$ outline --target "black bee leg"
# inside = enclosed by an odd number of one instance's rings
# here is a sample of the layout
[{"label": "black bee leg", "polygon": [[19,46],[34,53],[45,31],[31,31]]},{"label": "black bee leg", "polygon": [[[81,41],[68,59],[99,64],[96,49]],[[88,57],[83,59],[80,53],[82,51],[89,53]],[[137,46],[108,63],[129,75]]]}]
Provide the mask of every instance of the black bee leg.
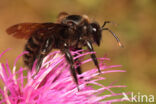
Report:
[{"label": "black bee leg", "polygon": [[50,38],[46,40],[41,47],[39,54],[37,58],[36,71],[36,75],[38,73],[40,68],[42,64],[42,62],[44,58],[52,49],[53,44],[52,43],[52,38],[51,40]]},{"label": "black bee leg", "polygon": [[45,56],[44,54],[40,54],[38,57],[36,67],[36,75],[38,73],[41,67],[43,59]]},{"label": "black bee leg", "polygon": [[[81,62],[78,57],[76,60],[75,58],[75,62],[77,66],[76,70],[78,74],[82,74],[82,70],[80,65],[81,63]],[[78,48],[74,49],[74,51],[83,49],[81,48]],[[78,56],[78,54],[75,54],[74,57]],[[81,54],[83,52],[78,52]]]},{"label": "black bee leg", "polygon": [[[82,74],[82,70],[80,65],[81,63],[79,59],[77,58],[75,61],[78,66],[77,66],[76,70],[78,74]],[[77,56],[76,54],[75,56]]]},{"label": "black bee leg", "polygon": [[70,65],[70,71],[73,77],[79,91],[78,83],[78,80],[76,72],[74,65],[74,61],[69,49],[68,48],[66,44],[65,43],[65,48],[66,49],[62,50],[65,55],[65,57],[67,61]]},{"label": "black bee leg", "polygon": [[[91,54],[91,57],[94,63],[98,69],[99,73],[101,73],[97,59],[95,54]],[[87,44],[88,49],[90,52],[94,52],[94,50],[91,42],[90,41],[86,41],[86,46]]]}]

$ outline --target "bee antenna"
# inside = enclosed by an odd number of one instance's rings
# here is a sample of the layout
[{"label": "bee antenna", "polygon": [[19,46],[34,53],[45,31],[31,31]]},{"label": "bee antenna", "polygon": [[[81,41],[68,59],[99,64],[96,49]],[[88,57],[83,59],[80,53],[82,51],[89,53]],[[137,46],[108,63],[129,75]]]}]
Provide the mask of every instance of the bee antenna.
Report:
[{"label": "bee antenna", "polygon": [[119,38],[117,37],[115,33],[114,33],[108,28],[104,28],[104,25],[106,24],[104,24],[101,29],[102,30],[106,30],[110,32],[114,37],[117,41],[119,46],[123,48],[124,47],[122,43],[121,43]]},{"label": "bee antenna", "polygon": [[101,28],[104,28],[105,25],[109,23],[114,25],[117,26],[117,23],[110,21],[104,21],[104,22]]}]

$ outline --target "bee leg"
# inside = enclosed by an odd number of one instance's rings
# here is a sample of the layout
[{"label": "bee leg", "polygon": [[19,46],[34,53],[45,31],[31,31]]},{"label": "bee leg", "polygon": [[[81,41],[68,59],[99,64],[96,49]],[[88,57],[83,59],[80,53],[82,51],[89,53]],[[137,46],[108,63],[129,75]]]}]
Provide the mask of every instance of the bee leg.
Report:
[{"label": "bee leg", "polygon": [[43,59],[45,56],[44,54],[40,54],[38,57],[36,67],[36,75],[38,73],[41,67]]},{"label": "bee leg", "polygon": [[[95,54],[91,54],[91,57],[94,63],[98,69],[99,73],[101,73],[101,70],[100,70],[98,62]],[[91,42],[90,41],[86,41],[86,43],[87,47],[90,52],[94,52],[94,50]]]},{"label": "bee leg", "polygon": [[38,73],[40,68],[42,64],[42,62],[44,58],[52,49],[53,44],[52,43],[52,39],[50,38],[46,40],[41,47],[39,54],[37,58],[36,71],[36,75]]},{"label": "bee leg", "polygon": [[[79,59],[77,58],[75,61],[78,66],[77,66],[76,70],[78,74],[82,74],[82,70],[80,65],[81,63]],[[75,56],[77,56],[76,54]]]},{"label": "bee leg", "polygon": [[[75,62],[77,66],[76,71],[79,75],[82,74],[82,69],[80,65],[81,65],[81,62],[78,57],[76,60],[75,58]],[[76,57],[78,55],[76,54],[73,56]],[[80,77],[80,79],[84,78],[82,77],[84,76]]]},{"label": "bee leg", "polygon": [[74,65],[74,61],[69,49],[68,49],[66,45],[65,44],[65,48],[66,49],[62,50],[65,55],[65,57],[67,61],[70,65],[70,69],[71,75],[72,75],[77,86],[79,92],[78,81],[78,79],[76,73],[76,71]]},{"label": "bee leg", "polygon": [[[82,70],[80,65],[81,63],[81,62],[78,57],[76,60],[75,58],[75,62],[77,66],[76,70],[78,74],[82,74]],[[81,48],[78,48],[74,49],[74,51],[83,49]],[[78,56],[78,54],[75,54],[74,57]],[[81,54],[83,52],[78,52]]]}]

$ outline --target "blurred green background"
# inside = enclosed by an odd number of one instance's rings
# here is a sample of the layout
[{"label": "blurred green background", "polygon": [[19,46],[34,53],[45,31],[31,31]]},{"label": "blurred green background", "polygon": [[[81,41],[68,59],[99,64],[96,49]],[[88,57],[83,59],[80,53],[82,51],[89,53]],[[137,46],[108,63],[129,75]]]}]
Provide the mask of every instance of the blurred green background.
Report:
[{"label": "blurred green background", "polygon": [[[123,69],[127,71],[126,73],[117,73],[116,75],[110,74],[113,80],[120,82],[129,87],[124,91],[139,93],[149,95],[156,95],[156,35],[156,0],[0,0],[0,52],[2,52],[8,48],[12,48],[13,49],[3,56],[1,61],[9,60],[9,63],[12,64],[14,60],[23,50],[24,45],[26,41],[24,40],[18,40],[12,37],[7,35],[5,31],[7,27],[11,26],[11,25],[23,22],[55,22],[59,12],[65,11],[71,14],[78,14],[82,15],[84,14],[88,15],[92,19],[98,21],[101,26],[104,21],[108,20],[119,24],[116,26],[110,24],[106,25],[115,33],[119,36],[121,40],[125,47],[121,48],[118,47],[116,41],[109,32],[103,30],[103,37],[101,46],[95,48],[95,49],[99,58],[100,57],[106,56],[112,59],[107,64],[119,64],[123,65],[122,67],[117,69]],[[18,64],[22,66],[22,58]]]}]

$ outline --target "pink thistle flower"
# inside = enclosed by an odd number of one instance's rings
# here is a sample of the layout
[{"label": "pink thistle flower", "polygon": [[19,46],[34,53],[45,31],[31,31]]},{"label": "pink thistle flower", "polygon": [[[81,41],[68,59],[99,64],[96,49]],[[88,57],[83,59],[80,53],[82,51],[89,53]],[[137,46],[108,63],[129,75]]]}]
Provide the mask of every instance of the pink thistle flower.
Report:
[{"label": "pink thistle flower", "polygon": [[[44,60],[40,70],[38,74],[33,78],[32,77],[35,73],[35,68],[33,68],[31,72],[22,67],[17,70],[16,65],[16,63],[21,56],[26,53],[27,52],[25,52],[18,56],[16,60],[15,61],[13,68],[10,68],[7,61],[4,65],[4,63],[0,63],[0,77],[4,85],[3,89],[0,89],[1,98],[0,100],[0,104],[2,103],[7,104],[110,104],[113,102],[119,102],[123,100],[121,98],[117,99],[114,99],[104,100],[109,98],[110,97],[119,96],[123,94],[121,93],[116,93],[111,90],[111,89],[116,88],[127,87],[123,85],[113,85],[105,86],[97,82],[97,81],[104,80],[107,78],[99,76],[98,70],[95,68],[85,72],[78,76],[80,92],[79,90],[78,92],[75,82],[74,82],[69,70],[69,65],[66,61],[64,57],[59,51],[55,51],[55,52],[49,54]],[[123,70],[104,70],[115,67],[120,67],[120,65],[115,65],[107,66],[103,64],[103,60],[110,60],[107,58],[99,58],[100,66],[103,75],[104,74],[116,72],[126,72]],[[80,54],[76,57],[73,58],[75,59],[79,57],[82,57],[88,54],[91,54],[91,52],[85,52],[84,54]],[[90,87],[88,84],[92,84],[101,87],[98,89],[93,89],[91,85]],[[82,65],[91,61],[91,59],[86,59],[88,60],[82,61]],[[109,94],[105,94],[101,96],[98,94],[104,93],[104,91],[108,91],[111,93]],[[27,71],[28,72],[27,76],[23,76],[23,72]],[[1,57],[7,51],[4,51],[1,55],[0,53],[0,59]],[[76,52],[72,52],[72,54],[78,53],[77,50]]]}]

